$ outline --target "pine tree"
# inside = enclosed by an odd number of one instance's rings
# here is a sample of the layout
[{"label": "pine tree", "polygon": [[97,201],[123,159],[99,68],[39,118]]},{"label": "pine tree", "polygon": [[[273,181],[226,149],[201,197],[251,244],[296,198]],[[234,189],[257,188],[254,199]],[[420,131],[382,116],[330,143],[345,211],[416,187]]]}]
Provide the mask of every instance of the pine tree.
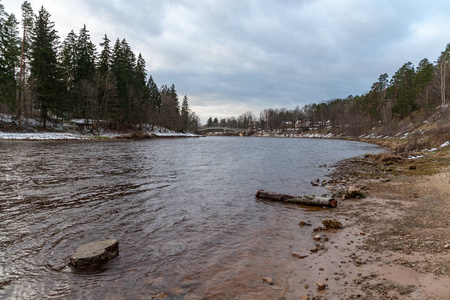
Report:
[{"label": "pine tree", "polygon": [[388,83],[388,75],[385,73],[380,75],[378,81],[373,84],[369,93],[366,98],[367,101],[366,108],[365,108],[374,121],[386,121],[388,118],[388,114],[385,113],[386,109],[386,105],[385,101],[386,95],[386,90]]},{"label": "pine tree", "polygon": [[417,98],[412,88],[415,74],[415,69],[411,62],[406,63],[392,76],[390,88],[391,90],[391,96],[393,96],[394,102],[392,112],[399,117],[403,118],[411,114],[415,110],[417,109]]},{"label": "pine tree", "polygon": [[446,100],[447,81],[448,75],[449,69],[448,71],[448,66],[450,59],[450,43],[449,43],[439,57],[437,63],[437,69],[436,80],[438,81],[440,97],[441,101],[441,105],[443,108],[447,101]]},{"label": "pine tree", "polygon": [[61,71],[58,65],[57,56],[58,38],[56,30],[54,28],[54,23],[50,21],[50,15],[43,6],[39,11],[34,27],[31,51],[31,78],[35,81],[34,85],[37,103],[40,105],[41,115],[44,129],[47,125],[47,121],[50,112],[57,115],[62,113],[64,109],[62,101],[64,98],[65,89]]},{"label": "pine tree", "polygon": [[433,78],[434,68],[432,64],[429,60],[425,58],[425,59],[421,60],[416,69],[416,74],[413,81],[413,86],[415,94],[418,98],[419,108],[427,108],[429,105],[429,96],[430,84]]}]

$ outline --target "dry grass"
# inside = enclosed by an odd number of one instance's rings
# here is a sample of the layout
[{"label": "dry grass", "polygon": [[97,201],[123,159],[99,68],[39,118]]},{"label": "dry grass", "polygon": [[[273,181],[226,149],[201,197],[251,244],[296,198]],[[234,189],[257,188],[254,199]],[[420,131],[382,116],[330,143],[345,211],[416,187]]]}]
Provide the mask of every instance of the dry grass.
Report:
[{"label": "dry grass", "polygon": [[400,156],[392,154],[393,153],[387,152],[382,152],[382,153],[371,155],[371,158],[376,161],[379,162],[389,162],[387,161],[397,162],[402,161],[404,158]]}]

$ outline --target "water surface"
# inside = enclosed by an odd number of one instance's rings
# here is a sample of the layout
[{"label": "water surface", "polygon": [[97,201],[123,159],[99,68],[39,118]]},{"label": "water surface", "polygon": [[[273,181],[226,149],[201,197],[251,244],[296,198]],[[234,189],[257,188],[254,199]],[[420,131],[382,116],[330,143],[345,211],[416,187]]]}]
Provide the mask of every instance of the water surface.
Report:
[{"label": "water surface", "polygon": [[[299,206],[265,202],[255,199],[254,194],[259,189],[292,194],[323,194],[325,189],[311,186],[310,181],[315,178],[325,178],[329,169],[318,166],[325,164],[329,165],[341,159],[379,150],[376,146],[362,143],[333,140],[220,137],[210,137],[197,139],[160,139],[137,141],[105,141],[0,142],[0,297],[15,299],[61,298],[72,299],[147,299],[164,292],[172,299],[231,298],[247,298],[272,299],[281,293],[261,281],[261,277],[272,277],[278,283],[302,266],[289,254],[296,249],[312,248],[314,243],[310,236],[302,236],[297,223],[301,220],[318,221],[320,216]],[[120,255],[108,264],[102,272],[91,274],[76,273],[67,267],[68,259],[78,244],[117,237],[120,245]]]}]

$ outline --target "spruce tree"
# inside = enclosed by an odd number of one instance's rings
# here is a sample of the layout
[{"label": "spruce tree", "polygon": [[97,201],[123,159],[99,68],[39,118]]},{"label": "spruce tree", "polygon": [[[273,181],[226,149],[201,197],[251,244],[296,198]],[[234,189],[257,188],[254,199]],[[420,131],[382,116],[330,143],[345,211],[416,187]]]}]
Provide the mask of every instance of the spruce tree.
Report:
[{"label": "spruce tree", "polygon": [[85,25],[80,30],[76,44],[74,79],[76,100],[76,111],[78,116],[85,119],[90,118],[92,119],[96,105],[96,84],[94,79],[96,68],[96,47],[91,41],[89,33]]},{"label": "spruce tree", "polygon": [[186,95],[185,95],[182,102],[181,111],[181,129],[182,131],[186,131],[188,130],[189,122],[189,112],[188,99]]},{"label": "spruce tree", "polygon": [[125,39],[120,42],[118,38],[113,49],[111,68],[115,81],[117,90],[114,108],[114,114],[120,125],[129,126],[131,125],[131,121],[130,117],[132,104],[134,96],[134,92],[132,82],[133,82],[136,59],[134,54]]},{"label": "spruce tree", "polygon": [[30,54],[31,36],[35,17],[31,5],[27,0],[21,5],[22,13],[22,23],[23,33],[21,49],[20,69],[19,76],[18,104],[18,112],[19,128],[22,124],[22,114],[26,111],[27,105],[27,99],[24,97],[27,95],[26,90],[26,85],[27,63],[30,59]]},{"label": "spruce tree", "polygon": [[147,87],[146,82],[146,63],[140,52],[139,54],[136,63],[134,74],[134,79],[132,85],[133,85],[135,101],[131,104],[134,106],[132,110],[135,113],[132,115],[133,123],[138,122],[139,124],[139,128],[142,129],[142,125],[148,118],[146,117],[150,107],[150,93]]},{"label": "spruce tree", "polygon": [[9,107],[11,111],[14,111],[16,107],[16,97],[17,81],[15,75],[16,69],[19,65],[20,47],[20,43],[18,25],[19,24],[14,14],[7,15],[7,14],[3,12],[3,8],[0,6],[0,14],[4,14],[0,18],[0,93],[0,102],[4,103]]},{"label": "spruce tree", "polygon": [[64,110],[63,102],[65,89],[61,71],[57,59],[58,38],[56,30],[54,28],[54,23],[50,21],[50,15],[43,6],[39,11],[34,27],[31,51],[31,77],[35,82],[34,86],[35,88],[36,100],[39,105],[44,129],[47,125],[47,121],[50,113],[58,115],[61,115]]},{"label": "spruce tree", "polygon": [[60,57],[59,59],[61,63],[62,72],[67,91],[67,97],[68,109],[73,110],[76,105],[75,75],[76,71],[76,59],[77,52],[76,50],[78,37],[72,29],[62,43],[62,47],[60,53]]},{"label": "spruce tree", "polygon": [[103,75],[110,71],[111,67],[111,55],[112,55],[111,51],[110,42],[111,42],[108,38],[106,34],[105,35],[101,44],[100,42],[100,46],[103,47],[102,51],[101,51],[98,63],[98,70],[99,74]]},{"label": "spruce tree", "polygon": [[100,119],[107,119],[111,117],[106,113],[111,95],[114,90],[114,82],[113,77],[111,71],[111,58],[112,54],[110,45],[110,41],[106,35],[105,35],[101,44],[100,42],[100,46],[103,47],[99,57],[97,69],[98,75],[98,106],[97,110],[96,121],[94,125],[95,128],[98,128]]},{"label": "spruce tree", "polygon": [[161,95],[156,84],[153,79],[151,75],[147,83],[147,88],[149,89],[150,95],[150,99],[151,105],[154,111],[154,112],[159,113],[161,109]]}]

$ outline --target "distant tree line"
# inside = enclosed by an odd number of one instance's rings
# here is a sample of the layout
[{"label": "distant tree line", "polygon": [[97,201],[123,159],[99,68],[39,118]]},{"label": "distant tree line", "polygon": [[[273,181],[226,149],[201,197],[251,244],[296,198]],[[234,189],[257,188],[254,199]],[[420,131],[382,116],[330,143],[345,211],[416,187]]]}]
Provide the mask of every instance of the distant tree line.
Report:
[{"label": "distant tree line", "polygon": [[[89,32],[84,24],[77,35],[73,29],[61,43],[49,14],[43,6],[35,16],[29,1],[22,3],[22,22],[18,22],[14,14],[7,14],[0,1],[0,112],[14,114],[20,127],[23,117],[33,117],[39,115],[45,128],[49,119],[88,119],[95,128],[102,127],[115,129],[140,128],[145,124],[157,125],[178,131],[196,131],[199,125],[199,118],[189,108],[187,95],[182,99],[181,107],[174,84],[170,86],[164,85],[158,88],[152,77],[147,75],[146,62],[140,53],[136,56],[125,39],[118,39],[113,43],[105,34],[99,54],[90,37]],[[22,35],[18,28],[21,23]]]},{"label": "distant tree line", "polygon": [[407,118],[412,118],[417,111],[430,112],[441,106],[446,106],[448,102],[450,81],[450,44],[449,43],[434,63],[425,58],[416,67],[410,62],[403,64],[390,79],[386,73],[380,75],[377,81],[373,83],[369,91],[361,96],[351,96],[341,99],[336,99],[310,104],[290,110],[285,108],[279,109],[266,109],[260,112],[259,118],[255,118],[250,112],[246,113],[237,118],[230,118],[218,120],[210,118],[205,126],[210,127],[214,125],[229,127],[261,129],[266,130],[275,130],[298,129],[310,127],[330,127],[337,132],[345,132],[356,136],[366,132],[375,125],[380,124],[387,130],[396,126],[399,120]]},{"label": "distant tree line", "polygon": [[205,125],[207,127],[218,127],[239,128],[248,128],[253,127],[256,121],[256,119],[252,113],[253,112],[245,112],[247,113],[243,114],[237,118],[233,117],[220,119],[216,118],[212,119],[211,116],[207,121]]}]

